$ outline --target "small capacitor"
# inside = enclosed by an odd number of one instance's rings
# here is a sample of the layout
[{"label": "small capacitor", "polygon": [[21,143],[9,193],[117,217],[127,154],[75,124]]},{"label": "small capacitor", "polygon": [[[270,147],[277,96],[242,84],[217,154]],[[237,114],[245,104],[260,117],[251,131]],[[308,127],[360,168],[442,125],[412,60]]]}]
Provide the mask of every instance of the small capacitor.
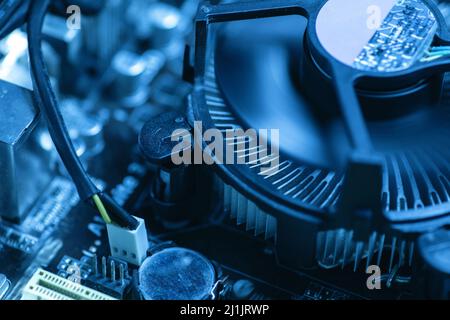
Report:
[{"label": "small capacitor", "polygon": [[152,32],[151,37],[151,42],[154,48],[163,48],[170,44],[170,43],[174,37],[179,35],[180,31],[186,26],[184,19],[179,9],[168,4],[158,2],[150,5],[147,12],[147,19],[151,22]]},{"label": "small capacitor", "polygon": [[111,92],[116,98],[120,100],[120,103],[126,107],[135,107],[143,104],[149,96],[150,92],[148,85],[162,69],[165,63],[165,57],[160,51],[152,50],[140,55],[128,50],[121,50],[114,56],[112,64],[115,75],[115,77]]},{"label": "small capacitor", "polygon": [[74,99],[64,99],[62,102],[60,107],[68,128],[70,134],[73,139],[78,139],[82,141],[81,143],[85,145],[87,156],[93,156],[98,154],[102,151],[104,147],[103,128],[103,124],[94,117],[87,115],[81,107],[78,101]]},{"label": "small capacitor", "polygon": [[146,70],[146,63],[145,59],[141,56],[130,51],[126,50],[120,50],[115,56],[113,60],[113,68],[115,72],[115,83],[114,87],[115,95],[125,97],[133,95],[139,87]]}]

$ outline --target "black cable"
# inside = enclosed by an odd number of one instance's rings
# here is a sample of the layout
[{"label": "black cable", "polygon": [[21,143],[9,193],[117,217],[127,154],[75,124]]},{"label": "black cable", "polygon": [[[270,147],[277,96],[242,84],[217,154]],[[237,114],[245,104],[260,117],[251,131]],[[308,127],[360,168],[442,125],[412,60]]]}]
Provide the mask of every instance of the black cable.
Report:
[{"label": "black cable", "polygon": [[46,117],[50,134],[57,150],[67,170],[70,174],[82,199],[86,201],[96,194],[100,193],[89,177],[84,169],[82,164],[75,151],[63,118],[60,112],[55,95],[51,87],[50,79],[45,65],[41,48],[43,22],[51,0],[34,0],[29,13],[27,30],[28,34],[31,72],[32,73],[34,90],[39,93],[38,97],[41,103],[41,109]]},{"label": "black cable", "polygon": [[16,11],[18,7],[22,5],[24,2],[24,0],[13,0],[5,1],[5,0],[0,2],[0,26],[2,27],[5,21],[6,21],[11,18]]},{"label": "black cable", "polygon": [[0,39],[4,38],[13,31],[18,28],[25,24],[29,7],[31,3],[30,0],[17,0],[13,1],[4,1],[0,3],[0,10],[1,14],[0,23]]},{"label": "black cable", "polygon": [[138,225],[137,220],[129,214],[122,208],[110,197],[101,193],[91,180],[77,155],[71,140],[63,118],[60,112],[55,94],[54,94],[45,64],[41,48],[42,36],[42,30],[44,19],[50,4],[50,0],[33,0],[28,15],[28,24],[27,28],[31,71],[35,97],[42,111],[46,118],[49,132],[56,148],[63,162],[73,181],[82,200],[91,202],[93,197],[98,195],[102,201],[106,201],[106,207],[109,209],[114,222],[121,226],[134,230]]}]

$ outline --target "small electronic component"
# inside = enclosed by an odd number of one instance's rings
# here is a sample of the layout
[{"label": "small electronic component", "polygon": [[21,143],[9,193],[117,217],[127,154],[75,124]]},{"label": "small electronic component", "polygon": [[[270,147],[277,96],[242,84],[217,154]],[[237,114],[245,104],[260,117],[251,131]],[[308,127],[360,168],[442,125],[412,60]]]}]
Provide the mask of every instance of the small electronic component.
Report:
[{"label": "small electronic component", "polygon": [[161,47],[166,49],[170,46],[172,41],[178,37],[185,31],[186,25],[186,21],[184,21],[183,16],[178,8],[175,7],[166,3],[159,2],[155,2],[148,5],[148,8],[144,14],[143,18],[144,18],[150,23],[149,28],[151,31],[151,41],[154,46]]},{"label": "small electronic component", "polygon": [[208,299],[214,287],[216,281],[215,270],[212,264],[206,258],[194,251],[182,248],[169,248],[159,252],[146,259],[139,270],[139,285],[142,296],[146,300],[197,300]]},{"label": "small electronic component", "polygon": [[42,269],[38,269],[24,288],[22,293],[22,300],[115,300],[115,299],[107,295],[66,279]]},{"label": "small electronic component", "polygon": [[82,284],[113,297],[117,299],[122,299],[124,298],[131,281],[131,277],[129,273],[128,264],[121,260],[110,257],[101,257],[101,260],[95,255],[92,257],[84,256],[80,259],[76,259],[68,256],[64,256],[58,265],[58,275],[64,278],[80,282]]},{"label": "small electronic component", "polygon": [[80,260],[68,256],[64,256],[59,263],[57,267],[58,271],[58,275],[64,278],[69,279],[75,279],[75,282],[84,280],[88,278],[93,272],[93,268],[87,257],[84,257]]},{"label": "small electronic component", "polygon": [[345,300],[349,298],[345,293],[329,288],[323,286],[323,285],[313,282],[309,284],[309,285],[305,291],[303,296],[298,299],[305,300]]},{"label": "small electronic component", "polygon": [[61,111],[65,118],[68,129],[72,139],[78,138],[80,140],[86,145],[88,156],[92,157],[93,156],[100,153],[104,148],[103,127],[102,123],[96,119],[89,116],[82,108],[79,101],[75,99],[67,99],[61,105]]},{"label": "small electronic component", "polygon": [[102,256],[100,267],[96,256],[91,259],[92,269],[92,275],[88,276],[84,283],[88,286],[118,299],[123,299],[129,286],[131,281],[131,277],[128,271],[128,264],[125,262],[111,257],[107,258]]},{"label": "small electronic component", "polygon": [[111,90],[112,95],[116,98],[121,100],[124,106],[131,108],[142,105],[148,99],[149,95],[148,85],[154,80],[166,63],[166,58],[164,54],[157,50],[151,50],[141,55],[128,50],[120,50],[114,57],[112,61],[112,67],[115,74],[115,78]]},{"label": "small electronic component", "polygon": [[110,248],[112,256],[123,260],[135,265],[141,265],[147,255],[148,244],[147,233],[144,220],[139,218],[135,217],[138,222],[138,227],[134,230],[130,230],[126,228],[123,228],[113,224],[108,224],[107,228]]}]

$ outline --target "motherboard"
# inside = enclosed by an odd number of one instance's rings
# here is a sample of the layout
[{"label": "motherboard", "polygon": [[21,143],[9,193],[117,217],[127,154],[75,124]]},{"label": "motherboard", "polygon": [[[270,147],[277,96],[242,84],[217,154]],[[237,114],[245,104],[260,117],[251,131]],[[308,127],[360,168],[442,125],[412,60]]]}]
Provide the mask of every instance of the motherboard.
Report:
[{"label": "motherboard", "polygon": [[[213,1],[201,4],[198,0],[12,1],[0,1],[0,260],[0,300],[357,300],[448,299],[450,295],[449,232],[450,174],[448,128],[450,40],[445,44],[450,14],[450,2],[429,0],[377,1],[389,7],[382,20],[357,44],[344,41],[355,54],[348,63],[340,59],[328,32],[337,28],[321,25],[333,11],[319,11],[329,5],[339,7],[341,1]],[[255,136],[228,137],[230,130],[244,131],[256,127]],[[225,142],[211,151],[211,141],[218,141],[223,134]],[[353,92],[345,85],[360,76]],[[270,142],[251,144],[260,134]],[[355,8],[347,22],[354,23],[358,12]],[[358,101],[362,115],[349,106]],[[236,151],[221,151],[229,146],[242,146]],[[195,130],[203,125],[203,140]]]}]

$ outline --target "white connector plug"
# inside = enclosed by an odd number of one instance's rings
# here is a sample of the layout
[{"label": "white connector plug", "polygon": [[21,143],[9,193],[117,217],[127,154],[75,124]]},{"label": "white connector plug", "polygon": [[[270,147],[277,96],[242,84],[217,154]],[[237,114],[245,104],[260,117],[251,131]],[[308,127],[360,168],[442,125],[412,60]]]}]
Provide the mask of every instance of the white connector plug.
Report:
[{"label": "white connector plug", "polygon": [[136,217],[135,218],[140,223],[136,230],[131,230],[111,224],[107,225],[108,238],[112,257],[118,258],[138,266],[144,261],[147,256],[148,242],[146,229],[144,220]]}]

